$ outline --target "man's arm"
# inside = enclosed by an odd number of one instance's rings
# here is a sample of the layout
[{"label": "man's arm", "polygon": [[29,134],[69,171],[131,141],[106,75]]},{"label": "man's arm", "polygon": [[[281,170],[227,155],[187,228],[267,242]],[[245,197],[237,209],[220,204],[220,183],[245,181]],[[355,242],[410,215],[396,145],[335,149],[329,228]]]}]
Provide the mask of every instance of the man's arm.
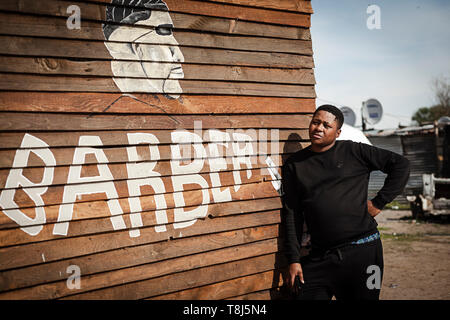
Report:
[{"label": "man's arm", "polygon": [[285,234],[285,242],[284,240],[285,254],[290,267],[289,268],[289,284],[292,288],[294,282],[295,276],[298,275],[303,283],[303,275],[300,263],[300,252],[303,229],[303,213],[299,206],[299,196],[297,189],[295,178],[295,174],[289,166],[289,164],[285,164],[282,168],[282,188],[283,192],[282,199],[283,203],[282,218],[282,222],[284,226]]},{"label": "man's arm", "polygon": [[383,209],[386,204],[389,203],[402,192],[409,178],[410,168],[409,160],[398,154],[387,150],[360,143],[360,147],[361,157],[365,160],[369,167],[370,171],[379,170],[387,174],[383,187],[378,192],[376,196],[372,199],[368,205],[370,210],[371,205],[380,210]]}]

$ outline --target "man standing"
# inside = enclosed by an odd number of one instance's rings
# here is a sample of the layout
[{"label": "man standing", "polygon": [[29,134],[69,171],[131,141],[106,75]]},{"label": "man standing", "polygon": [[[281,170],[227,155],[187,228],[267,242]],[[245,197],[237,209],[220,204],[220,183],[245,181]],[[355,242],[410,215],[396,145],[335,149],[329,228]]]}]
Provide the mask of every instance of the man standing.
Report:
[{"label": "man standing", "polygon": [[[379,213],[383,207],[401,193],[409,178],[409,160],[395,153],[365,144],[348,141],[335,141],[339,136],[343,122],[343,114],[339,109],[331,105],[323,105],[316,110],[310,123],[309,130],[311,145],[288,158],[282,169],[283,185],[283,221],[286,233],[285,253],[289,264],[289,275],[288,284],[298,293],[297,298],[310,300],[321,299],[329,300],[334,296],[338,299],[379,299],[381,280],[383,269],[383,255],[380,237],[374,217]],[[384,185],[373,199],[367,201],[369,174],[376,169],[388,174]],[[304,221],[310,235],[312,248],[310,254],[300,258],[300,248]],[[375,285],[367,285],[373,272],[378,272],[379,280]],[[297,275],[301,283],[300,290],[293,284]]]}]

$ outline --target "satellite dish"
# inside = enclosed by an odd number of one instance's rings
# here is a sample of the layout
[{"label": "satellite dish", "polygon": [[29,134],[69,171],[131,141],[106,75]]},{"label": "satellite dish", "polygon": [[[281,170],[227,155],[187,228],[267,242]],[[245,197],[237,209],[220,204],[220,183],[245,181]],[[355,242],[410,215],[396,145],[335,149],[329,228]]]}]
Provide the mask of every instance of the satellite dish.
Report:
[{"label": "satellite dish", "polygon": [[364,102],[363,101],[362,112],[362,116],[365,122],[369,124],[374,125],[378,123],[381,119],[382,118],[383,110],[381,103],[378,100],[374,99],[370,99]]},{"label": "satellite dish", "polygon": [[344,116],[344,123],[351,126],[354,126],[356,122],[356,116],[354,112],[351,108],[344,106],[340,108]]}]

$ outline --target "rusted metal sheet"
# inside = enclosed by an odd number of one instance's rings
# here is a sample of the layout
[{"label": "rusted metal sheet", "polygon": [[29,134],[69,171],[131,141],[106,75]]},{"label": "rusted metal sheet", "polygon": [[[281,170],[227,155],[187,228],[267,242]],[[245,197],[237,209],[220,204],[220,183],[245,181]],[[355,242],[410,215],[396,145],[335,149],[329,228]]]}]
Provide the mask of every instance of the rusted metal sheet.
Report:
[{"label": "rusted metal sheet", "polygon": [[[368,137],[370,141],[374,146],[394,152],[399,154],[404,155],[402,144],[401,137],[397,135],[391,135],[389,136],[372,136]],[[385,179],[387,175],[379,170],[371,173],[370,176],[368,191],[368,198],[371,199],[376,196],[377,192],[383,187]],[[395,200],[403,203],[407,203],[407,201],[404,194],[400,194],[402,195],[397,196]]]}]

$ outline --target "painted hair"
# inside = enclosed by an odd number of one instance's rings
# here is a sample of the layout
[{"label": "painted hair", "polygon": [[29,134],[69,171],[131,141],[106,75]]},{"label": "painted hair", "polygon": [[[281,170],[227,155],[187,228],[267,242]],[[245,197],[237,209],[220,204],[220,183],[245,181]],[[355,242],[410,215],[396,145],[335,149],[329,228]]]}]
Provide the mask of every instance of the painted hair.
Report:
[{"label": "painted hair", "polygon": [[112,0],[111,4],[106,7],[106,22],[103,26],[103,32],[106,40],[108,40],[113,31],[119,27],[120,23],[127,24],[133,24],[141,20],[146,20],[150,18],[152,9],[168,11],[167,5],[161,0]]},{"label": "painted hair", "polygon": [[344,122],[344,117],[342,111],[338,108],[332,105],[326,104],[324,105],[322,105],[316,109],[313,115],[314,116],[317,112],[321,111],[325,111],[330,113],[334,115],[338,124],[338,128],[339,130],[342,126]]}]

